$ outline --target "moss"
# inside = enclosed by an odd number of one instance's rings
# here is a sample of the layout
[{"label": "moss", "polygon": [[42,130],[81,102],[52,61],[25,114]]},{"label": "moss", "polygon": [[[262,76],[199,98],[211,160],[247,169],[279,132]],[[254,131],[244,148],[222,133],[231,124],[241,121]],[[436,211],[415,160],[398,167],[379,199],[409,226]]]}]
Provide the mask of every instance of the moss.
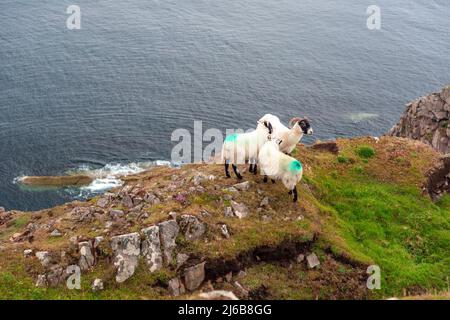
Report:
[{"label": "moss", "polygon": [[337,157],[338,164],[339,163],[348,163],[350,162],[348,157],[341,155]]}]

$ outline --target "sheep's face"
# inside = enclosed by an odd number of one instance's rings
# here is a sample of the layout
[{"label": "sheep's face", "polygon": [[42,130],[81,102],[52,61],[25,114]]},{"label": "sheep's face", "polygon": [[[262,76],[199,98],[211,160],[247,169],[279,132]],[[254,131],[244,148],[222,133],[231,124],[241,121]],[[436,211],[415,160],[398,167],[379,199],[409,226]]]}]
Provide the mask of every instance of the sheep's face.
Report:
[{"label": "sheep's face", "polygon": [[311,135],[313,134],[313,130],[310,125],[309,120],[305,119],[303,119],[298,122],[298,123],[304,134]]}]

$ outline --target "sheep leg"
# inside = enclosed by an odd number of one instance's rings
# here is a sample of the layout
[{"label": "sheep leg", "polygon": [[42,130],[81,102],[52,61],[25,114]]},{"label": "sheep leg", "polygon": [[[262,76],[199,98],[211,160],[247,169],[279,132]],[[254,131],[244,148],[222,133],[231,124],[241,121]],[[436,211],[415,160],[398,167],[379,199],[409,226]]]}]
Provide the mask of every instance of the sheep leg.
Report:
[{"label": "sheep leg", "polygon": [[273,179],[271,179],[272,184],[275,184],[275,180]]},{"label": "sheep leg", "polygon": [[243,179],[242,178],[241,174],[237,171],[237,166],[234,164],[232,164],[232,167],[234,172],[239,180]]},{"label": "sheep leg", "polygon": [[225,173],[227,178],[230,178],[231,176],[229,172],[229,163],[225,162]]},{"label": "sheep leg", "polygon": [[252,173],[253,173],[253,164],[251,163],[249,168],[249,172]]},{"label": "sheep leg", "polygon": [[264,175],[263,182],[266,183],[267,183],[268,179],[267,175]]},{"label": "sheep leg", "polygon": [[294,196],[293,202],[295,202],[293,203],[297,202],[298,197],[296,185],[293,190],[292,191],[292,192]]},{"label": "sheep leg", "polygon": [[254,169],[253,174],[256,175],[257,173],[257,165],[255,162],[254,167]]}]

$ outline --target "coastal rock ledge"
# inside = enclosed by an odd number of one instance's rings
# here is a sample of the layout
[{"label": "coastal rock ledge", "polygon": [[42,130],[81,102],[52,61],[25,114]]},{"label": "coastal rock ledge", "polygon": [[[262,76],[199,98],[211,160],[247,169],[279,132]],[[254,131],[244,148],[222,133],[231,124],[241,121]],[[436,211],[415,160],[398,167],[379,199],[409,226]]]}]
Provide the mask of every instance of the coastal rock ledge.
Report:
[{"label": "coastal rock ledge", "polygon": [[441,92],[431,94],[417,99],[406,105],[406,109],[400,120],[386,135],[392,136],[410,138],[421,141],[430,145],[438,151],[445,154],[450,153],[450,128],[449,124],[450,112],[450,85],[443,88]]}]

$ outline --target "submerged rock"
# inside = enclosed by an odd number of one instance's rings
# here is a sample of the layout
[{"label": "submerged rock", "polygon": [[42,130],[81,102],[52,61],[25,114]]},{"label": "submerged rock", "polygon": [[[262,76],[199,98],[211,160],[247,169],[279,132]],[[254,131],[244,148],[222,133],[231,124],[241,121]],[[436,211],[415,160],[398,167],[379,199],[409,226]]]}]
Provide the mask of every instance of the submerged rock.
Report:
[{"label": "submerged rock", "polygon": [[138,233],[131,233],[118,236],[111,238],[111,247],[113,251],[115,256],[114,261],[114,265],[117,267],[116,282],[120,283],[125,281],[133,275],[138,265],[140,252],[140,237]]},{"label": "submerged rock", "polygon": [[57,187],[70,186],[84,186],[88,185],[93,182],[94,179],[92,177],[84,175],[71,175],[69,176],[26,176],[20,179],[20,182],[25,185],[34,186],[53,186]]}]

